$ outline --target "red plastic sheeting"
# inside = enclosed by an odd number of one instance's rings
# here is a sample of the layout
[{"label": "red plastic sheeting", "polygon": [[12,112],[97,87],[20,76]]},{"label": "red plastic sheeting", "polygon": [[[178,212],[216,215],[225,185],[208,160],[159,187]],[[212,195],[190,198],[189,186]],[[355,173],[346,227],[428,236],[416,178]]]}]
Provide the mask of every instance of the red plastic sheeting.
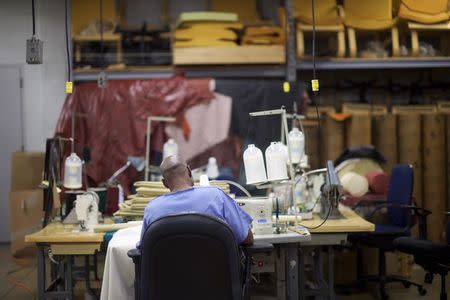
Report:
[{"label": "red plastic sheeting", "polygon": [[[87,118],[77,118],[75,132],[75,149],[78,155],[81,156],[83,145],[89,145],[91,152],[91,161],[85,169],[89,178],[97,184],[105,181],[118,169],[126,163],[128,156],[145,156],[145,141],[147,117],[151,115],[164,116],[180,116],[185,109],[200,102],[208,101],[215,98],[209,89],[209,79],[201,79],[189,80],[179,75],[168,79],[134,80],[110,80],[106,88],[99,88],[96,83],[85,83],[75,86],[73,94],[67,97],[56,127],[56,134],[66,137],[71,137],[71,112],[87,113]],[[130,184],[138,178],[137,173],[131,166],[123,175],[118,178],[127,193]],[[161,144],[153,143],[152,149],[161,151]]]}]

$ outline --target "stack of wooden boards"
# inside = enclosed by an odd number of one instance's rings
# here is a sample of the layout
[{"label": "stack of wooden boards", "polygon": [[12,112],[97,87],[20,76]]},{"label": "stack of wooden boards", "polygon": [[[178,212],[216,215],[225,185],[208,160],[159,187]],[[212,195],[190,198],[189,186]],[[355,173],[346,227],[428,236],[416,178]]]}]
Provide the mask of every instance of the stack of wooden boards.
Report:
[{"label": "stack of wooden boards", "polygon": [[[119,204],[119,210],[113,216],[120,216],[129,218],[134,219],[141,219],[144,214],[144,210],[148,203],[157,197],[165,194],[170,192],[169,190],[163,186],[162,182],[139,181],[133,184],[136,189],[136,194],[130,195],[124,203]],[[222,190],[229,195],[230,189],[228,183],[215,182],[210,184]]]}]

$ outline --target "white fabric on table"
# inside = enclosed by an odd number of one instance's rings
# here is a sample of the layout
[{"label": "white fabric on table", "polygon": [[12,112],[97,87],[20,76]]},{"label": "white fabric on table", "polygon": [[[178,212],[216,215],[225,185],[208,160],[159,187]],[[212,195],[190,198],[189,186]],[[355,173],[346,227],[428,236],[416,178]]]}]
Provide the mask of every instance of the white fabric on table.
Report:
[{"label": "white fabric on table", "polygon": [[105,263],[102,286],[101,293],[101,300],[123,300],[127,299],[134,300],[134,287],[135,271],[132,259],[127,256],[127,252],[131,249],[135,248],[136,244],[139,240],[142,226],[137,226],[119,230],[115,233],[109,243]]}]

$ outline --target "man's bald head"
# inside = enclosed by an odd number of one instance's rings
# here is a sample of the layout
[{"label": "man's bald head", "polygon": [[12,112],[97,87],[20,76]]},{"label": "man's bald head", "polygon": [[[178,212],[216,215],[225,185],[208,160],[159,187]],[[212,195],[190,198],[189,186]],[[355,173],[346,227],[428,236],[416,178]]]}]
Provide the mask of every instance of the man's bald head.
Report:
[{"label": "man's bald head", "polygon": [[163,177],[163,184],[172,191],[187,188],[193,186],[193,182],[191,172],[189,168],[184,161],[183,161],[177,156],[169,156],[163,160],[160,166],[160,170]]}]

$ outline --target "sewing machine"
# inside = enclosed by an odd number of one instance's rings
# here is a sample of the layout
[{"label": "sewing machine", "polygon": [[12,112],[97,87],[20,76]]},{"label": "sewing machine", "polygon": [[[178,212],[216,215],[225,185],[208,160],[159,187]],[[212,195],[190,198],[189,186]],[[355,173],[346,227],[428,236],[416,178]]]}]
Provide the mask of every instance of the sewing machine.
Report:
[{"label": "sewing machine", "polygon": [[237,198],[236,201],[241,208],[250,215],[253,219],[252,226],[254,234],[260,235],[263,234],[273,234],[272,209],[272,199],[265,197],[258,198],[257,196],[253,198]]},{"label": "sewing machine", "polygon": [[322,188],[322,192],[320,200],[321,204],[320,217],[323,219],[339,219],[343,218],[342,214],[339,211],[339,202],[343,193],[343,188],[335,171],[334,166],[332,161],[327,161],[326,175],[326,179],[325,183]]},{"label": "sewing machine", "polygon": [[80,225],[80,231],[88,231],[86,230],[92,231],[94,227],[98,224],[98,206],[99,200],[98,195],[94,192],[88,192],[77,196],[75,203],[75,210],[78,221]]}]

